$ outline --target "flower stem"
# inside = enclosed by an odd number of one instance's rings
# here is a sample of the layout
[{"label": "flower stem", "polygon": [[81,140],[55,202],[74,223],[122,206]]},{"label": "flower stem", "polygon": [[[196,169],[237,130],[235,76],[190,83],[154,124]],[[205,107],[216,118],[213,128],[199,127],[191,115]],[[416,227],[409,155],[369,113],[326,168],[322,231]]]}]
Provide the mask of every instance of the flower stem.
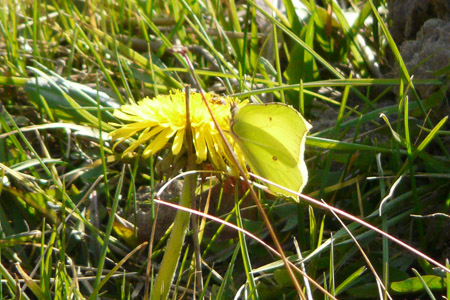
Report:
[{"label": "flower stem", "polygon": [[[190,215],[189,213],[178,209],[172,230],[156,280],[153,287],[152,298],[154,300],[166,299],[168,295],[173,278],[175,273],[189,223]],[[195,183],[197,175],[193,174],[185,177],[183,188],[179,204],[186,207],[190,207],[191,199],[191,191],[192,185],[195,189],[195,185],[190,183]]]}]

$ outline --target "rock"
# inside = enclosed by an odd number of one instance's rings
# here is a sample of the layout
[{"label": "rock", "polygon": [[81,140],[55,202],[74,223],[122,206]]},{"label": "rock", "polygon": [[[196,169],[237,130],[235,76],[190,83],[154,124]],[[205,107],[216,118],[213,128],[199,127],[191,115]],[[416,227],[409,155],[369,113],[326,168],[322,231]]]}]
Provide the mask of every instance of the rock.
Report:
[{"label": "rock", "polygon": [[[415,79],[436,79],[440,76],[434,73],[449,65],[450,59],[450,51],[448,46],[450,43],[450,36],[448,33],[450,29],[450,1],[446,0],[390,0],[388,3],[390,22],[389,27],[390,32],[397,44],[410,75],[414,75]],[[416,85],[415,87],[421,97],[426,98],[436,91],[440,87],[424,85],[420,86]],[[394,77],[400,77],[399,66],[395,63],[396,67]],[[394,58],[390,57],[391,62]],[[398,93],[397,89],[393,90]]]},{"label": "rock", "polygon": [[[438,19],[431,19],[426,21],[420,30],[417,34],[416,40],[406,41],[401,45],[400,50],[408,70],[416,79],[425,79],[436,78],[437,76],[433,74],[436,71],[448,66],[450,62],[450,33],[450,22]],[[435,86],[415,86],[421,97],[425,98],[431,95],[439,87]]]},{"label": "rock", "polygon": [[390,0],[388,3],[390,23],[389,27],[391,34],[396,42],[399,44],[406,40],[414,39],[417,33],[426,21],[433,18],[438,18],[446,21],[450,21],[450,1],[446,0]]}]

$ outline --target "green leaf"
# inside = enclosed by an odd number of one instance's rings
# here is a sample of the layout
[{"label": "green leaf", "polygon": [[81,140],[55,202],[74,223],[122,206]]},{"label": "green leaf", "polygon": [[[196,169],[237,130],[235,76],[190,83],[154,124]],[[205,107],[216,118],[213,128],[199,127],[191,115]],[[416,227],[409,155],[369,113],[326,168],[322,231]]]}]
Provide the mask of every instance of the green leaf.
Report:
[{"label": "green leaf", "polygon": [[[412,277],[405,280],[391,283],[391,289],[399,293],[409,293],[424,292],[425,289],[419,277]],[[430,289],[436,291],[442,290],[446,288],[446,284],[444,279],[438,276],[432,275],[423,275],[422,278],[428,287]]]}]

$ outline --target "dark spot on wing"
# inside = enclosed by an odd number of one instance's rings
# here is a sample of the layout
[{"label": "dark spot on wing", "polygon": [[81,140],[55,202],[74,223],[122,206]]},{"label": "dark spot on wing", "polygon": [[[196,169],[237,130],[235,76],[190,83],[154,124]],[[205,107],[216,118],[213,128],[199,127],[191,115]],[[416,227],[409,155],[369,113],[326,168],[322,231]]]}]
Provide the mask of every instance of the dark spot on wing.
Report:
[{"label": "dark spot on wing", "polygon": [[279,159],[275,156],[274,156],[271,158],[275,161],[277,161]]}]

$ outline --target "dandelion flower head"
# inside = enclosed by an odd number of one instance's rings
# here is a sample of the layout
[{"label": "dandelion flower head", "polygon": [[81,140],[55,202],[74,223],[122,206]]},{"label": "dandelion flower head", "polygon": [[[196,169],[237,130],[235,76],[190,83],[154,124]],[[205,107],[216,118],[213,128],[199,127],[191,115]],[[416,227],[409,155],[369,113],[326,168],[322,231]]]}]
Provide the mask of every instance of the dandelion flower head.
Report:
[{"label": "dandelion flower head", "polygon": [[[118,129],[110,133],[113,139],[117,141],[115,145],[138,134],[137,139],[124,151],[123,156],[132,152],[141,145],[146,145],[142,156],[147,157],[156,153],[165,147],[172,140],[171,152],[175,155],[179,154],[185,142],[186,130],[186,101],[184,92],[177,90],[167,95],[159,95],[151,99],[147,97],[137,103],[126,104],[114,111],[114,116],[129,123],[123,125]],[[191,128],[197,163],[204,162],[209,158],[215,167],[221,170],[225,170],[232,160],[206,106],[200,93],[190,93],[190,114]],[[205,97],[208,102],[214,116],[231,146],[233,144],[230,132],[231,105],[241,106],[246,103],[230,97],[220,97],[211,93],[204,93]],[[236,146],[234,149],[240,163],[244,160],[242,155]]]}]

